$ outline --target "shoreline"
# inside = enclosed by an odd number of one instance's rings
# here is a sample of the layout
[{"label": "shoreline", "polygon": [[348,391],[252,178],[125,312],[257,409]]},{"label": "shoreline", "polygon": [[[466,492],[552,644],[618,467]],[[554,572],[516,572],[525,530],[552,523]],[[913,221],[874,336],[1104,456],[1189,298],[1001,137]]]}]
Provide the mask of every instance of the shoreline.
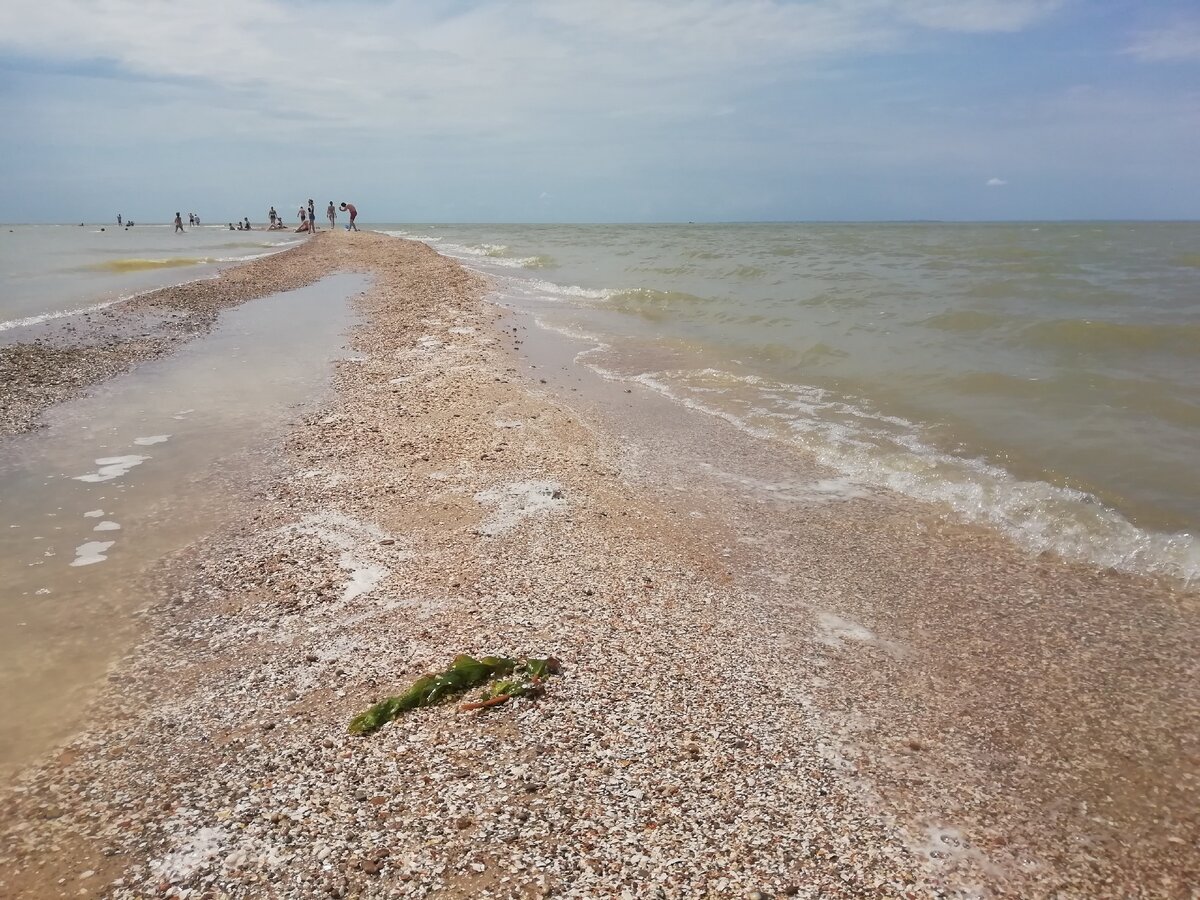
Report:
[{"label": "shoreline", "polygon": [[216,275],[144,291],[98,308],[92,307],[25,326],[30,335],[17,341],[10,328],[0,349],[0,437],[37,430],[39,415],[50,406],[77,397],[93,385],[128,371],[139,363],[159,358],[213,327],[220,310],[274,293],[307,286],[337,268],[335,244],[318,238],[225,269]]},{"label": "shoreline", "polygon": [[[902,817],[922,814],[895,797],[900,787],[880,759],[906,754],[887,724],[886,695],[862,671],[896,675],[900,661],[936,652],[916,638],[965,612],[940,605],[963,577],[982,579],[978,604],[997,581],[1032,590],[1029,573],[1043,566],[1087,597],[1088,577],[1125,590],[1141,582],[1018,556],[977,530],[912,517],[913,504],[879,496],[784,506],[804,567],[754,570],[762,561],[762,502],[751,499],[734,508],[695,471],[663,476],[662,404],[591,385],[542,335],[534,371],[520,360],[533,332],[519,318],[486,305],[483,281],[421,244],[367,233],[313,241],[244,268],[306,252],[298,279],[322,265],[367,272],[377,280],[359,304],[367,323],[353,333],[359,359],[338,364],[334,401],[293,429],[285,462],[292,475],[271,484],[256,516],[159,567],[145,640],[113,673],[82,734],[22,777],[0,802],[2,889],[14,896],[381,896],[665,896],[961,896],[1016,891],[1022,896],[1121,896],[1145,870],[1124,859],[1087,877],[1087,858],[1010,871],[1005,849],[943,830],[931,852]],[[543,699],[467,714],[454,704],[416,712],[364,739],[344,733],[349,717],[459,653],[556,654],[564,665]],[[286,272],[257,270],[202,298],[211,315],[243,292],[285,290]],[[907,757],[936,748],[943,709],[908,695],[921,717],[909,724]],[[711,435],[678,410],[669,417],[700,455]],[[833,713],[849,697],[865,716],[848,735]],[[957,572],[955,553],[974,553],[978,571]],[[899,602],[889,615],[872,603],[895,593]],[[912,794],[927,775],[908,769]],[[959,750],[945,734],[945,758]]]}]

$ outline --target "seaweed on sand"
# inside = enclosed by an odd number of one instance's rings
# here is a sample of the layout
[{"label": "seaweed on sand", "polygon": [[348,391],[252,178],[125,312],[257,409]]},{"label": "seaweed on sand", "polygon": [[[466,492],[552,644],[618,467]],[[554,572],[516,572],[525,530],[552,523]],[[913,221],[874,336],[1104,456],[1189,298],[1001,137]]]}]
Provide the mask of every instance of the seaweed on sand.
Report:
[{"label": "seaweed on sand", "polygon": [[552,657],[544,659],[487,656],[479,660],[461,653],[444,672],[424,676],[415,682],[402,694],[382,700],[351,720],[348,729],[351,734],[369,734],[408,711],[436,704],[496,679],[477,702],[465,704],[463,709],[479,709],[494,706],[513,698],[538,696],[544,691],[544,678],[559,671],[558,661]]}]

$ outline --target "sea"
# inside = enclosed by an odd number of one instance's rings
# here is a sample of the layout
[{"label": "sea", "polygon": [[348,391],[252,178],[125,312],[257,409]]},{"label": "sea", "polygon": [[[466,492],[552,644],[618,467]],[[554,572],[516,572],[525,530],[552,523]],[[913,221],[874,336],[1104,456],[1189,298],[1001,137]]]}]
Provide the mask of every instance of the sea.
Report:
[{"label": "sea", "polygon": [[[1200,577],[1200,222],[1062,222],[966,223],[915,222],[611,225],[373,225],[384,233],[419,241],[493,279],[493,302],[529,312],[541,326],[583,341],[578,360],[606,378],[637,384],[729,423],[750,441],[782,441],[803,449],[851,485],[890,490],[939,505],[955,517],[1001,530],[1034,553],[1047,551],[1092,565],[1193,583]],[[165,284],[211,276],[226,266],[286,248],[299,238],[290,232],[231,232],[222,224],[175,234],[170,226],[4,226],[0,231],[0,344],[20,340],[33,324],[114,303]]]},{"label": "sea", "polygon": [[20,327],[106,307],[138,293],[185,281],[214,276],[225,267],[287,248],[301,238],[290,231],[230,231],[227,224],[190,227],[182,234],[176,234],[172,225],[136,225],[127,229],[113,224],[73,225],[0,225],[0,341],[19,339]]},{"label": "sea", "polygon": [[971,222],[609,225],[380,225],[385,233],[420,241],[494,280],[494,302],[532,313],[539,325],[584,341],[577,360],[607,378],[635,383],[727,422],[751,440],[782,441],[800,447],[852,485],[893,491],[938,505],[960,519],[1000,530],[1034,553],[1048,552],[1091,565],[1192,583],[1200,577],[1200,222]]}]

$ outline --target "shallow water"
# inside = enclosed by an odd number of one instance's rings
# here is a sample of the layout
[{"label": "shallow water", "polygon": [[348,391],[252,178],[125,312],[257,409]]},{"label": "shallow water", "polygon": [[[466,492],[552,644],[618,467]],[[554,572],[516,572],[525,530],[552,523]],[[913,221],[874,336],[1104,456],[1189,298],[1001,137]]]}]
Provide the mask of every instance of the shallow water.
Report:
[{"label": "shallow water", "polygon": [[0,225],[0,333],[78,309],[106,305],[136,293],[192,279],[208,277],[228,266],[284,249],[302,238],[289,232],[229,232],[225,226],[201,226],[177,235],[171,226],[136,226],[127,230],[110,225],[61,226]]},{"label": "shallow water", "polygon": [[0,606],[0,690],[8,699],[0,736],[0,772],[9,772],[76,728],[74,716],[133,632],[133,613],[157,599],[145,594],[145,573],[163,558],[249,510],[252,483],[268,472],[287,423],[323,393],[353,317],[347,299],[366,284],[360,276],[335,275],[307,288],[263,298],[224,312],[215,330],[175,354],[93,389],[87,397],[50,410],[47,429],[0,443]]},{"label": "shallow water", "polygon": [[498,302],[534,312],[546,327],[589,337],[598,348],[583,360],[611,377],[640,381],[677,401],[737,423],[751,437],[773,436],[797,443],[849,478],[946,504],[969,520],[992,524],[1036,550],[1050,550],[1105,566],[1196,579],[1200,572],[1200,223],[898,223],[663,226],[406,226],[386,230],[425,241],[495,279]]}]

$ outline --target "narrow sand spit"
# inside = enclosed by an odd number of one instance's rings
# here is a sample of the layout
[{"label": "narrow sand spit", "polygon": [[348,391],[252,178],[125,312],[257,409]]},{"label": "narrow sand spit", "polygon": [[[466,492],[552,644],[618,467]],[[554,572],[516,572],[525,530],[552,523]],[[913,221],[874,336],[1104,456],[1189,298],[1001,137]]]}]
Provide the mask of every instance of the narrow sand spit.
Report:
[{"label": "narrow sand spit", "polygon": [[[302,263],[371,272],[375,286],[359,301],[368,324],[355,335],[356,357],[339,365],[334,401],[296,426],[288,450],[293,475],[266,487],[258,515],[155,571],[146,588],[157,601],[143,642],[113,670],[101,699],[78,716],[81,735],[20,778],[0,802],[0,896],[615,898],[1052,896],[1130,897],[1104,869],[1089,883],[991,869],[952,829],[920,832],[879,812],[888,808],[811,712],[805,695],[816,670],[784,649],[757,599],[732,579],[722,551],[738,537],[718,522],[690,520],[622,476],[620,450],[558,398],[519,377],[480,281],[424,246],[378,235],[319,235]],[[466,713],[453,704],[417,711],[363,739],[345,733],[350,717],[462,652],[555,655],[563,665],[542,699]],[[826,646],[889,646],[863,625],[831,614],[821,622]],[[948,882],[926,847],[953,848],[963,859]]]}]

